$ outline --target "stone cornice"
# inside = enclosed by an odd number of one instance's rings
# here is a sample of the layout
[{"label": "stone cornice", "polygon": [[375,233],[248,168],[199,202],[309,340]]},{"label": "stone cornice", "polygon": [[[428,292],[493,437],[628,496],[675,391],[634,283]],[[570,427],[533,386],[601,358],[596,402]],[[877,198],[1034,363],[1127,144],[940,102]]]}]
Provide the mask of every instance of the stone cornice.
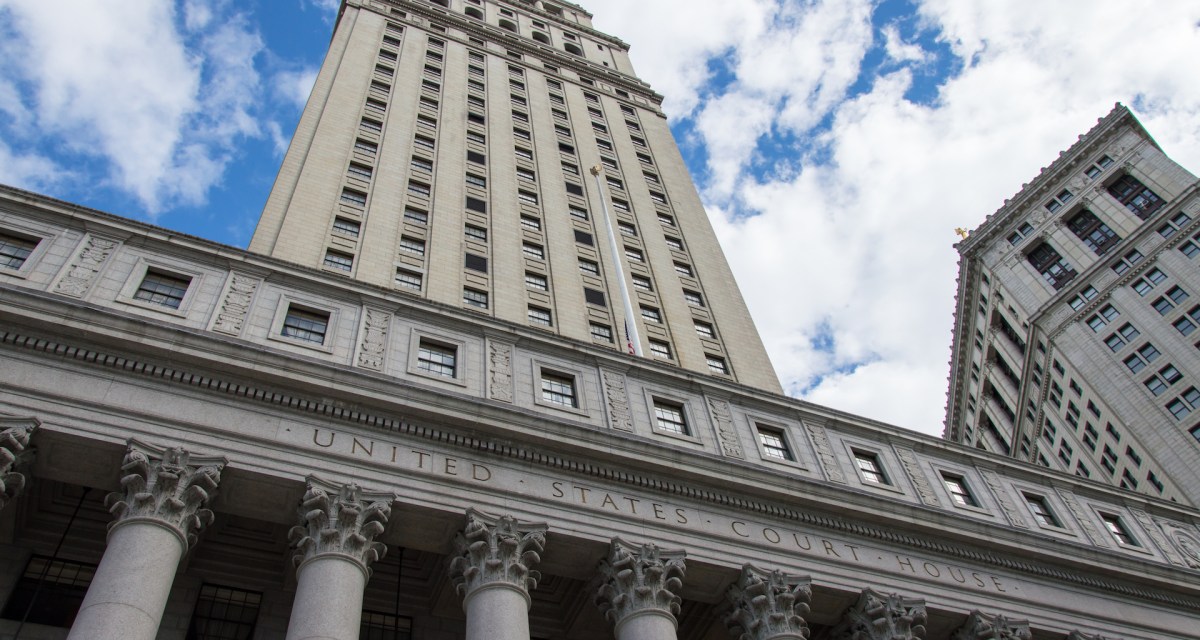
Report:
[{"label": "stone cornice", "polygon": [[[827,515],[808,509],[786,507],[778,498],[759,498],[706,487],[698,482],[662,480],[660,474],[627,471],[608,463],[592,462],[547,451],[545,447],[521,445],[462,434],[442,428],[423,425],[359,409],[336,406],[322,400],[213,377],[52,341],[0,331],[0,343],[58,356],[67,359],[274,406],[453,446],[488,456],[506,458],[553,471],[569,473],[636,488],[647,489],[732,510],[816,527],[833,532],[902,545],[913,549],[1140,598],[1177,605],[1200,611],[1200,601],[1149,588],[1134,587],[1128,580],[1103,578],[1100,573],[1122,572],[1147,577],[1147,564],[1105,549],[1039,536],[1033,545],[1024,531],[996,528],[994,532],[1014,535],[1012,545],[1025,549],[1022,554],[1005,554],[995,544],[987,550],[938,540],[928,534],[901,532],[894,527],[881,527],[841,516]],[[903,520],[917,529],[927,518],[922,511],[946,517],[946,512],[903,503],[902,508],[912,514]],[[653,448],[659,445],[616,432],[608,433],[613,439],[635,438],[637,448]],[[894,501],[874,507],[898,514]],[[1060,568],[1069,559],[1081,563],[1075,570]],[[774,485],[766,479],[756,487],[761,491],[770,491]],[[1075,491],[1084,494],[1088,488],[1070,481]],[[1111,499],[1118,503],[1128,502],[1129,496],[1124,494]],[[675,464],[670,475],[678,475],[682,470]],[[1039,561],[1028,556],[1046,551]],[[829,484],[822,481],[805,480],[816,486]],[[1098,565],[1082,562],[1090,556]],[[1162,513],[1151,504],[1141,506]],[[840,485],[838,491],[855,493]],[[939,529],[939,536],[950,533]],[[1107,489],[1099,484],[1092,489]],[[1178,509],[1177,519],[1185,510]],[[703,455],[695,454],[701,463]]]}]

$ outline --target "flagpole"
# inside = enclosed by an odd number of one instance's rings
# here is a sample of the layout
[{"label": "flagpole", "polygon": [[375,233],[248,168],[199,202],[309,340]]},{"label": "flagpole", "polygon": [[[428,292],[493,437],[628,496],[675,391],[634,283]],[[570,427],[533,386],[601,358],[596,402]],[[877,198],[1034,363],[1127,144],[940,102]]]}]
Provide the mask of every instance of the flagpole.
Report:
[{"label": "flagpole", "polygon": [[590,169],[590,173],[593,175],[600,198],[601,207],[604,214],[605,225],[613,260],[624,310],[626,331],[628,342],[633,347],[633,354],[640,357],[644,356],[631,301],[622,264],[620,248],[616,238],[606,201],[605,192],[600,179],[603,169],[599,164]]}]

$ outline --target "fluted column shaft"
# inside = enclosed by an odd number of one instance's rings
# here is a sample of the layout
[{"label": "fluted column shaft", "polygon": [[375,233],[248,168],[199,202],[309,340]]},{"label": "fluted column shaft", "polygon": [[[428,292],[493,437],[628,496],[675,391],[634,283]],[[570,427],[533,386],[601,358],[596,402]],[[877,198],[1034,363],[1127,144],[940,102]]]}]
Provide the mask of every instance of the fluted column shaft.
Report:
[{"label": "fluted column shaft", "polygon": [[508,515],[493,517],[469,508],[466,528],[455,537],[456,554],[449,570],[457,590],[464,598],[464,610],[466,614],[466,640],[530,640],[528,613],[531,604],[529,590],[535,588],[541,575],[532,567],[540,561],[540,553],[544,547],[546,524],[525,524]]},{"label": "fluted column shaft", "polygon": [[615,538],[611,544],[608,558],[602,562],[599,569],[602,580],[596,596],[596,604],[600,607],[606,618],[613,622],[616,640],[675,640],[677,636],[677,615],[680,610],[680,598],[676,593],[681,589],[685,566],[685,553],[681,550],[665,551],[652,544],[632,545]]},{"label": "fluted column shaft", "polygon": [[391,493],[368,492],[354,485],[329,483],[310,476],[305,496],[299,509],[300,524],[291,530],[290,536],[297,550],[294,559],[297,565],[297,586],[286,636],[287,640],[357,640],[359,636],[363,595],[372,564],[386,552],[384,545],[373,540],[384,531],[395,495]]},{"label": "fluted column shaft", "polygon": [[68,640],[155,640],[180,559],[195,540],[197,531],[211,522],[213,513],[203,508],[216,488],[226,459],[193,457],[183,449],[163,449],[132,442],[122,465],[122,491],[110,494],[105,501],[116,518],[110,526],[108,545],[71,629]]}]

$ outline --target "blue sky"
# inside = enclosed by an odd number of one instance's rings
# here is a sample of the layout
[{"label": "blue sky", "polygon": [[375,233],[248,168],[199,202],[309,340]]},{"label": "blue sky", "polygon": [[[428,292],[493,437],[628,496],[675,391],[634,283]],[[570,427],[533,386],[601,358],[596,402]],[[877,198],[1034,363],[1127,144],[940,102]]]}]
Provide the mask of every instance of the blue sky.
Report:
[{"label": "blue sky", "polygon": [[[1200,169],[1200,85],[1194,78],[1200,51],[1200,4],[1190,0],[1156,0],[1153,11],[1130,11],[1128,0],[607,0],[589,3],[597,27],[628,41],[638,73],[658,90],[712,220],[785,387],[791,394],[930,433],[941,433],[956,269],[953,228],[976,226],[1119,101],[1131,106],[1167,152],[1190,169]],[[129,2],[0,0],[0,182],[233,245],[246,246],[330,36],[337,4],[332,0],[141,0]]]}]

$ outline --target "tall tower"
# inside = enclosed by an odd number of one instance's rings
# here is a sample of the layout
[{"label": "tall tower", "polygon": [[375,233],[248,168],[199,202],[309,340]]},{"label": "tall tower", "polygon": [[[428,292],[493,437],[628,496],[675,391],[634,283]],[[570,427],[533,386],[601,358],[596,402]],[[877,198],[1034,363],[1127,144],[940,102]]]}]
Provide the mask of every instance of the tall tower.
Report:
[{"label": "tall tower", "polygon": [[626,43],[592,29],[590,14],[575,4],[548,1],[462,0],[379,2],[348,0],[342,6],[333,41],[250,246],[250,250],[590,343],[627,349],[625,295],[645,355],[694,371],[722,376],[759,389],[782,391],[663,115],[660,97],[634,75]]},{"label": "tall tower", "polygon": [[961,259],[945,437],[1154,496],[1200,504],[1200,335],[1200,269],[1200,201],[1196,177],[1167,157],[1127,108],[1120,105],[957,246]]}]

